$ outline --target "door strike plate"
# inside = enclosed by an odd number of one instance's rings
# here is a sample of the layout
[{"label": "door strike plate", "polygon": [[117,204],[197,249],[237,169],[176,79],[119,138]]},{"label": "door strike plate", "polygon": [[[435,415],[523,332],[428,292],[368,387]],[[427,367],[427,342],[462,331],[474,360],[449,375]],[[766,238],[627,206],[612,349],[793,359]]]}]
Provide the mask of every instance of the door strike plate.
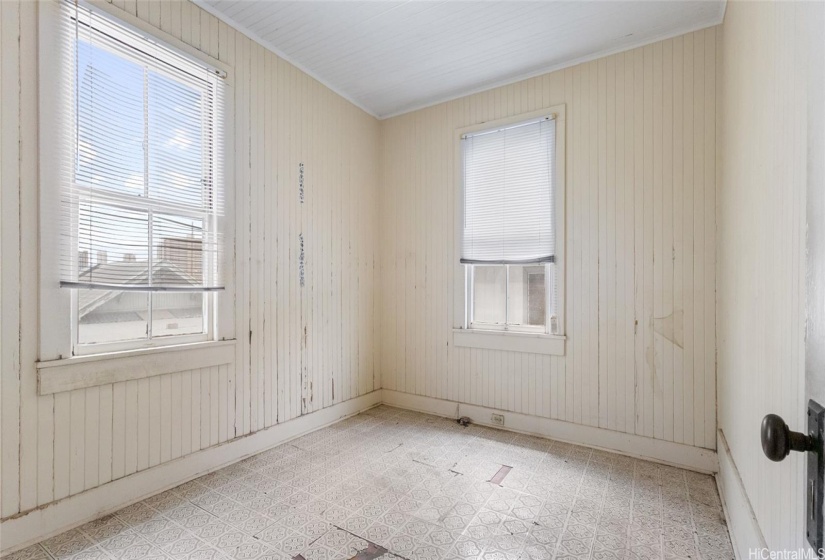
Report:
[{"label": "door strike plate", "polygon": [[809,543],[817,552],[823,549],[823,515],[825,511],[823,507],[823,496],[825,492],[825,457],[823,445],[825,441],[825,407],[810,399],[808,405],[808,432],[812,449],[807,453],[806,508],[806,536]]}]

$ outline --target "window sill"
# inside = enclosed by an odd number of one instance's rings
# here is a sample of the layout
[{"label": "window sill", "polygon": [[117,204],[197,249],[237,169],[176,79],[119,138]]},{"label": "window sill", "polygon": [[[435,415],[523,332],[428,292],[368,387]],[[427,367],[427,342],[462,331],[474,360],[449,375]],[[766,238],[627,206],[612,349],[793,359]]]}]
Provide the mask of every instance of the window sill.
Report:
[{"label": "window sill", "polygon": [[564,356],[566,337],[556,335],[495,331],[491,331],[464,329],[453,329],[453,340],[454,346],[530,353]]},{"label": "window sill", "polygon": [[195,369],[234,363],[236,340],[230,340],[193,343],[74,357],[70,358],[37,363],[38,375],[38,390],[40,395],[45,395],[120,382]]}]

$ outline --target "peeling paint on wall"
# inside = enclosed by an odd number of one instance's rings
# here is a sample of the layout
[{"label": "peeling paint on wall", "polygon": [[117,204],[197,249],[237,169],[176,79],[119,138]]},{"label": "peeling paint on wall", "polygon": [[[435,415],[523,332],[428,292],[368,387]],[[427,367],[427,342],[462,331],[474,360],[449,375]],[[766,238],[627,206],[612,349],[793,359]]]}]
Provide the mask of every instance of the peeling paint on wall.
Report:
[{"label": "peeling paint on wall", "polygon": [[304,184],[304,164],[300,162],[299,167],[299,200],[302,205],[305,199]]},{"label": "peeling paint on wall", "polygon": [[302,288],[305,286],[305,259],[304,240],[303,233],[299,233],[299,283]]}]

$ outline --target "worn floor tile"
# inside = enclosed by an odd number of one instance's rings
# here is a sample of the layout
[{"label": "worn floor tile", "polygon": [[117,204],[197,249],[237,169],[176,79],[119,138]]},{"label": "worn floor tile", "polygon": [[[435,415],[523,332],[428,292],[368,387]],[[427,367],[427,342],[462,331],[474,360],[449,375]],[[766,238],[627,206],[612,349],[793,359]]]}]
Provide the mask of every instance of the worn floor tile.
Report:
[{"label": "worn floor tile", "polygon": [[609,560],[732,559],[733,553],[714,480],[709,476],[579,446],[478,426],[463,427],[447,419],[381,406],[175,488],[9,556],[9,560],[91,559],[290,560],[300,555],[304,560],[543,560],[582,559]]}]

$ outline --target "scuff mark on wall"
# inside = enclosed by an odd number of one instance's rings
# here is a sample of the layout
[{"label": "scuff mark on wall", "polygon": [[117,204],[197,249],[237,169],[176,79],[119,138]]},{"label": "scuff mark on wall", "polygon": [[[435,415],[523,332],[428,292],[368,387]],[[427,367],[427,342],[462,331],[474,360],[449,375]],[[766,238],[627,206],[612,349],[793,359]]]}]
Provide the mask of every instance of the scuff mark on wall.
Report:
[{"label": "scuff mark on wall", "polygon": [[663,317],[653,317],[653,328],[655,333],[657,333],[680,348],[683,348],[684,340],[684,310],[677,310],[672,313]]}]

